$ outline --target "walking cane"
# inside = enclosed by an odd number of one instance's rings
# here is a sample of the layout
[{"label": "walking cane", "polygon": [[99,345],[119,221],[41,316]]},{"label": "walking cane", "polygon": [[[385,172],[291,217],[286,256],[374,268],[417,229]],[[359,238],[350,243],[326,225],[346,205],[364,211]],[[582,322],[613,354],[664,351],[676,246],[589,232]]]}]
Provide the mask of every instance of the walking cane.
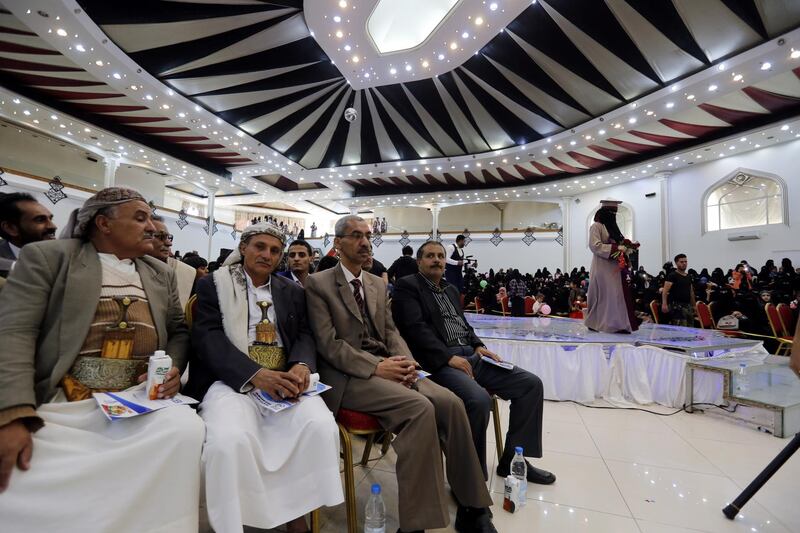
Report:
[{"label": "walking cane", "polygon": [[767,466],[743,491],[732,503],[726,506],[723,510],[724,515],[729,519],[733,520],[736,516],[746,504],[758,491],[783,465],[800,447],[800,433],[798,433],[772,461]]}]

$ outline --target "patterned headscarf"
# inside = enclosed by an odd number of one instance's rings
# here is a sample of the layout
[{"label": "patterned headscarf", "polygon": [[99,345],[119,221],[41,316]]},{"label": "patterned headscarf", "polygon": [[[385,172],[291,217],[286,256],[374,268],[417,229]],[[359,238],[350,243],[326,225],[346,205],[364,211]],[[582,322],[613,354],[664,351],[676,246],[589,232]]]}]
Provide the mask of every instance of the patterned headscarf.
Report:
[{"label": "patterned headscarf", "polygon": [[[250,226],[244,229],[241,235],[240,244],[245,242],[250,238],[254,236],[263,234],[272,236],[279,240],[283,248],[286,242],[286,237],[284,232],[276,225],[268,222],[262,222]],[[238,247],[227,257],[222,266],[227,266],[241,262],[243,259]]]},{"label": "patterned headscarf", "polygon": [[90,223],[98,213],[103,209],[132,201],[139,200],[146,203],[145,198],[138,192],[132,189],[120,187],[110,187],[100,191],[88,199],[81,208],[73,211],[70,216],[67,224],[61,233],[60,238],[81,238],[86,236]]}]

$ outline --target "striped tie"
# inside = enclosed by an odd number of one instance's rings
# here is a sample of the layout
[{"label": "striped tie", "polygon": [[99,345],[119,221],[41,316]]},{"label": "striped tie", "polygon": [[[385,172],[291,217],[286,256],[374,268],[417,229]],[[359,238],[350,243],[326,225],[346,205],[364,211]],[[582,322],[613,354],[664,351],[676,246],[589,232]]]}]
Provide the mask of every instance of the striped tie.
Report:
[{"label": "striped tie", "polygon": [[361,288],[362,282],[358,279],[354,279],[350,282],[353,286],[353,291],[354,297],[363,316],[364,313],[364,301],[361,294]]}]

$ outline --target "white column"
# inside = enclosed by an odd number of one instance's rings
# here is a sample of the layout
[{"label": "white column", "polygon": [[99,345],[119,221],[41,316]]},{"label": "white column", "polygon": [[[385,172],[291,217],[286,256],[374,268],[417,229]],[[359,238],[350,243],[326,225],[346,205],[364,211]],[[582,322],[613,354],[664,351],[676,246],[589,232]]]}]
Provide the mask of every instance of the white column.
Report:
[{"label": "white column", "polygon": [[435,240],[437,236],[439,225],[438,223],[439,219],[439,214],[441,210],[441,206],[435,204],[430,207],[432,215],[432,238]]},{"label": "white column", "polygon": [[107,188],[115,186],[115,178],[116,172],[119,166],[119,159],[111,157],[106,157],[104,160],[105,169],[104,170],[104,188]]},{"label": "white column", "polygon": [[657,178],[660,188],[659,194],[660,198],[661,249],[661,265],[671,260],[670,223],[669,213],[670,203],[670,195],[669,178],[673,172],[669,171],[661,171],[653,176]]},{"label": "white column", "polygon": [[218,188],[214,186],[205,186],[208,193],[207,202],[207,216],[209,228],[208,235],[208,252],[207,256],[209,261],[213,260],[216,256],[212,255],[213,249],[213,231],[215,204],[215,196],[218,190]]},{"label": "white column", "polygon": [[564,274],[568,274],[571,267],[570,230],[571,232],[571,206],[573,201],[573,197],[562,197],[560,202],[559,202],[562,214],[562,234],[563,270]]}]

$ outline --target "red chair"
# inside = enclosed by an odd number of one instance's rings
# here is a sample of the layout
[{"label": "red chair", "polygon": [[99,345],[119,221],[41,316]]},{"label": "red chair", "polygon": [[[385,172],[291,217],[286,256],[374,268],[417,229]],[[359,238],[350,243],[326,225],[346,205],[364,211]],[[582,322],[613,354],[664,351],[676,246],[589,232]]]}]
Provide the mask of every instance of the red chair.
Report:
[{"label": "red chair", "polygon": [[[366,436],[367,440],[359,465],[365,466],[369,463],[372,446],[376,436],[381,434],[386,433],[374,416],[362,412],[340,408],[336,416],[336,421],[339,429],[344,465],[345,487],[345,498],[348,533],[358,533],[353,454],[351,435],[361,435]],[[383,441],[380,458],[387,453],[391,438],[389,433]]]},{"label": "red chair", "polygon": [[482,305],[481,301],[479,297],[475,297],[474,300],[474,304],[475,312],[478,313],[483,314],[485,313],[485,309]]},{"label": "red chair", "polygon": [[524,312],[526,316],[532,316],[534,315],[533,311],[533,307],[535,300],[533,297],[529,296],[525,296],[524,301]]},{"label": "red chair", "polygon": [[462,311],[464,308],[465,294],[464,296],[463,292],[461,295],[460,293],[460,304]]},{"label": "red chair", "polygon": [[509,316],[510,314],[508,303],[508,296],[506,296],[500,299],[501,310],[499,311],[492,311],[497,314],[501,314],[503,316]]},{"label": "red chair", "polygon": [[764,308],[773,334],[779,344],[775,354],[779,355],[783,354],[788,355],[791,349],[793,337],[789,332],[785,331],[780,315],[776,306],[771,303],[767,303]]},{"label": "red chair", "polygon": [[697,301],[695,305],[696,309],[697,318],[699,322],[702,329],[717,329],[709,305],[701,301]]},{"label": "red chair", "polygon": [[649,305],[651,313],[656,324],[660,324],[660,303],[656,300],[652,300]]},{"label": "red chair", "polygon": [[796,327],[796,318],[790,306],[784,303],[777,304],[777,309],[782,326],[786,335],[791,337]]}]

